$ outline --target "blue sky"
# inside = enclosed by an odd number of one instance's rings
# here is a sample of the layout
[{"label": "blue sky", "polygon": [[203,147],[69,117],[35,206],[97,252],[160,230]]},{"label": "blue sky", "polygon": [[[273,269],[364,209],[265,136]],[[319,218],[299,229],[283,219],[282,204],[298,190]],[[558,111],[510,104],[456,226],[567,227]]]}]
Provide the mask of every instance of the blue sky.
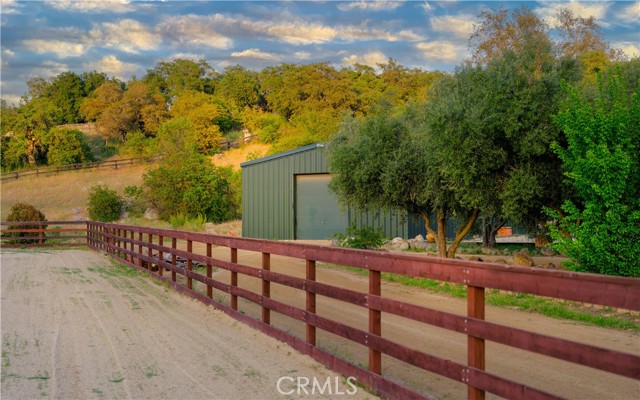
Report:
[{"label": "blue sky", "polygon": [[561,2],[439,1],[128,1],[51,0],[35,1],[1,0],[1,96],[10,102],[17,102],[26,90],[26,81],[35,76],[49,78],[66,71],[80,72],[97,70],[127,81],[133,75],[140,77],[160,61],[169,61],[176,58],[203,59],[220,72],[228,65],[239,64],[254,70],[282,63],[300,63],[327,62],[338,68],[358,63],[374,66],[392,57],[406,67],[450,71],[468,57],[468,38],[482,9],[516,8],[524,4],[551,25],[559,7],[568,7],[578,16],[595,16],[601,26],[606,40],[614,47],[621,48],[630,56],[640,56],[640,1]]}]

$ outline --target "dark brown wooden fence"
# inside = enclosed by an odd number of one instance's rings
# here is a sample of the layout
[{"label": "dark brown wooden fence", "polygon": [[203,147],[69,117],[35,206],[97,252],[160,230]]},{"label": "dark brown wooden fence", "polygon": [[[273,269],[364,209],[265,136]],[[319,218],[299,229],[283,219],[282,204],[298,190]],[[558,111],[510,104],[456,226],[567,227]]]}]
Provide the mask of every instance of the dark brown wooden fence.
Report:
[{"label": "dark brown wooden fence", "polygon": [[2,221],[0,224],[0,243],[3,248],[10,248],[17,247],[24,248],[29,247],[58,246],[62,247],[75,246],[87,246],[87,225],[86,221],[46,221],[24,222],[12,222]]},{"label": "dark brown wooden fence", "polygon": [[[640,380],[640,356],[603,348],[502,325],[484,320],[485,290],[496,289],[632,310],[640,310],[640,279],[556,271],[393,253],[346,249],[273,241],[230,237],[102,223],[87,222],[87,240],[90,248],[107,253],[127,265],[146,270],[179,291],[224,311],[231,316],[298,349],[345,376],[352,376],[384,397],[408,399],[426,397],[395,382],[383,373],[382,354],[467,385],[469,399],[483,399],[486,391],[505,398],[552,399],[558,396],[486,371],[485,341],[489,341],[633,379]],[[383,272],[430,279],[467,286],[467,315],[458,315],[386,297],[381,293],[381,276]],[[388,314],[449,330],[467,336],[467,363],[461,363],[439,357],[392,340],[381,333],[381,320]],[[339,287],[317,280],[316,267],[317,262],[333,263],[368,270],[369,290],[364,292]],[[366,347],[369,354],[368,367],[361,367],[319,347],[316,342],[317,330],[325,331]],[[317,312],[316,299],[319,295],[361,307],[368,312],[368,329],[358,329],[345,323],[349,319],[331,320]],[[305,260],[306,269],[303,277],[272,272],[272,254]],[[271,284],[278,284],[301,291],[307,300],[304,308],[273,299],[271,293]],[[306,331],[304,339],[271,324],[272,311],[303,323]],[[238,250],[261,253],[261,268],[252,267],[238,262]],[[238,298],[257,304],[262,310],[259,319],[245,314],[238,307]],[[239,276],[261,280],[259,293],[238,286]],[[212,257],[212,245],[228,248],[228,261]],[[230,271],[228,284],[212,277],[213,267]],[[228,305],[212,296],[214,290],[230,295]],[[206,288],[202,293],[193,287],[198,282]],[[200,272],[194,269],[195,263],[207,266]]]},{"label": "dark brown wooden fence", "polygon": [[154,158],[148,158],[141,157],[137,158],[131,158],[93,162],[43,167],[4,173],[0,175],[0,180],[18,179],[22,177],[31,176],[43,176],[68,171],[75,171],[91,169],[108,168],[118,169],[119,168],[151,162]]}]

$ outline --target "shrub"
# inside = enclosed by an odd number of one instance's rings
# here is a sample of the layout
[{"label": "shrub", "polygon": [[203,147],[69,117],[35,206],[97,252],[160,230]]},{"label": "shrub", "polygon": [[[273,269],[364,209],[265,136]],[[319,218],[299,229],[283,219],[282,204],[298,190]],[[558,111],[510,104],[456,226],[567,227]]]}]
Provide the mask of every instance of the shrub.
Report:
[{"label": "shrub", "polygon": [[123,201],[125,209],[129,212],[130,217],[142,217],[147,209],[147,202],[144,195],[144,189],[140,186],[128,186],[124,188],[125,199]]},{"label": "shrub", "polygon": [[[46,221],[45,215],[39,210],[32,205],[23,203],[17,203],[12,207],[8,216],[6,221],[13,222]],[[40,225],[12,225],[7,228],[10,229],[38,229]],[[9,233],[3,234],[3,236],[16,237],[35,236],[38,234],[22,232],[20,233]],[[14,243],[33,243],[38,242],[38,239],[22,239],[14,241]],[[42,225],[42,229],[46,229],[48,225]]]},{"label": "shrub", "polygon": [[57,165],[74,164],[94,161],[93,155],[84,134],[80,131],[61,128],[52,128],[45,136],[45,141],[48,146],[47,159],[49,165]]},{"label": "shrub", "polygon": [[88,210],[90,218],[95,221],[106,222],[111,222],[120,218],[123,205],[123,201],[116,191],[104,186],[97,185],[90,189],[88,204]]},{"label": "shrub", "polygon": [[355,223],[352,223],[346,230],[345,234],[337,233],[333,235],[339,242],[339,246],[343,247],[363,249],[378,249],[384,244],[385,240],[383,232],[380,227],[376,228],[365,226],[361,228],[356,227]]}]

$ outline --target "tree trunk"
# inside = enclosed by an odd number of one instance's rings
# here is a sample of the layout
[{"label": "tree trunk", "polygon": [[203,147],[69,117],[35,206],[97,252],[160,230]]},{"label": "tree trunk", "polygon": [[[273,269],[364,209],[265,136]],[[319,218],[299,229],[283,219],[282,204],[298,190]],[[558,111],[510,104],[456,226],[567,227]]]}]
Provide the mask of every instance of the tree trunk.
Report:
[{"label": "tree trunk", "polygon": [[438,210],[437,215],[437,219],[438,233],[436,237],[437,249],[439,257],[447,257],[446,229],[446,215],[444,210]]},{"label": "tree trunk", "polygon": [[448,250],[447,255],[448,258],[455,258],[455,253],[459,245],[463,239],[469,232],[472,228],[478,216],[478,210],[474,210],[464,223],[460,227],[457,231],[455,239]]},{"label": "tree trunk", "polygon": [[483,222],[483,248],[495,248],[496,242],[496,235],[498,231],[506,222],[506,220],[499,218],[492,218]]}]

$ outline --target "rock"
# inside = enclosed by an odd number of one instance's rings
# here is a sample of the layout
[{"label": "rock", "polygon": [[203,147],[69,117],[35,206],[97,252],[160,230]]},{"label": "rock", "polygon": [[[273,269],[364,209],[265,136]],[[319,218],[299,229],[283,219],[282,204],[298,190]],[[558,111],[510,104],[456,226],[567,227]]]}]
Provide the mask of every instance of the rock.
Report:
[{"label": "rock", "polygon": [[399,243],[396,246],[398,250],[405,250],[409,249],[409,243],[407,241],[403,241]]},{"label": "rock", "polygon": [[482,262],[484,261],[481,257],[477,256],[472,256],[467,260],[472,261]]},{"label": "rock", "polygon": [[159,218],[158,211],[154,209],[150,208],[146,210],[145,209],[144,218],[146,219],[155,220]]},{"label": "rock", "polygon": [[501,258],[499,258],[495,260],[494,263],[503,264],[508,264],[507,261]]},{"label": "rock", "polygon": [[523,254],[519,252],[513,254],[513,265],[522,266],[529,266],[529,267],[534,265],[533,260],[529,255]]},{"label": "rock", "polygon": [[[330,245],[336,247],[338,247],[340,245],[340,241],[338,239],[334,238],[332,239],[331,240]],[[385,244],[386,246],[386,243]]]},{"label": "rock", "polygon": [[506,248],[502,250],[502,255],[511,255],[512,253],[510,249]]},{"label": "rock", "polygon": [[547,247],[543,247],[541,248],[540,249],[540,254],[544,256],[550,257],[557,256],[558,254],[554,249]]},{"label": "rock", "polygon": [[529,257],[531,255],[529,249],[526,247],[523,248],[513,253],[514,255],[517,254],[523,255]]},{"label": "rock", "polygon": [[435,236],[433,234],[429,233],[428,232],[426,239],[429,243],[435,243]]},{"label": "rock", "polygon": [[425,249],[429,248],[429,243],[425,240],[415,240],[409,243],[411,248],[421,249]]},{"label": "rock", "polygon": [[426,240],[424,238],[420,233],[419,235],[417,235],[414,239],[417,241],[422,241]]},{"label": "rock", "polygon": [[395,244],[399,243],[400,242],[404,241],[404,239],[399,237],[394,237],[396,238],[393,238],[391,242]]},{"label": "rock", "polygon": [[555,265],[554,263],[548,262],[549,263],[544,263],[541,267],[541,268],[546,269],[551,269],[555,270],[558,269]]}]

